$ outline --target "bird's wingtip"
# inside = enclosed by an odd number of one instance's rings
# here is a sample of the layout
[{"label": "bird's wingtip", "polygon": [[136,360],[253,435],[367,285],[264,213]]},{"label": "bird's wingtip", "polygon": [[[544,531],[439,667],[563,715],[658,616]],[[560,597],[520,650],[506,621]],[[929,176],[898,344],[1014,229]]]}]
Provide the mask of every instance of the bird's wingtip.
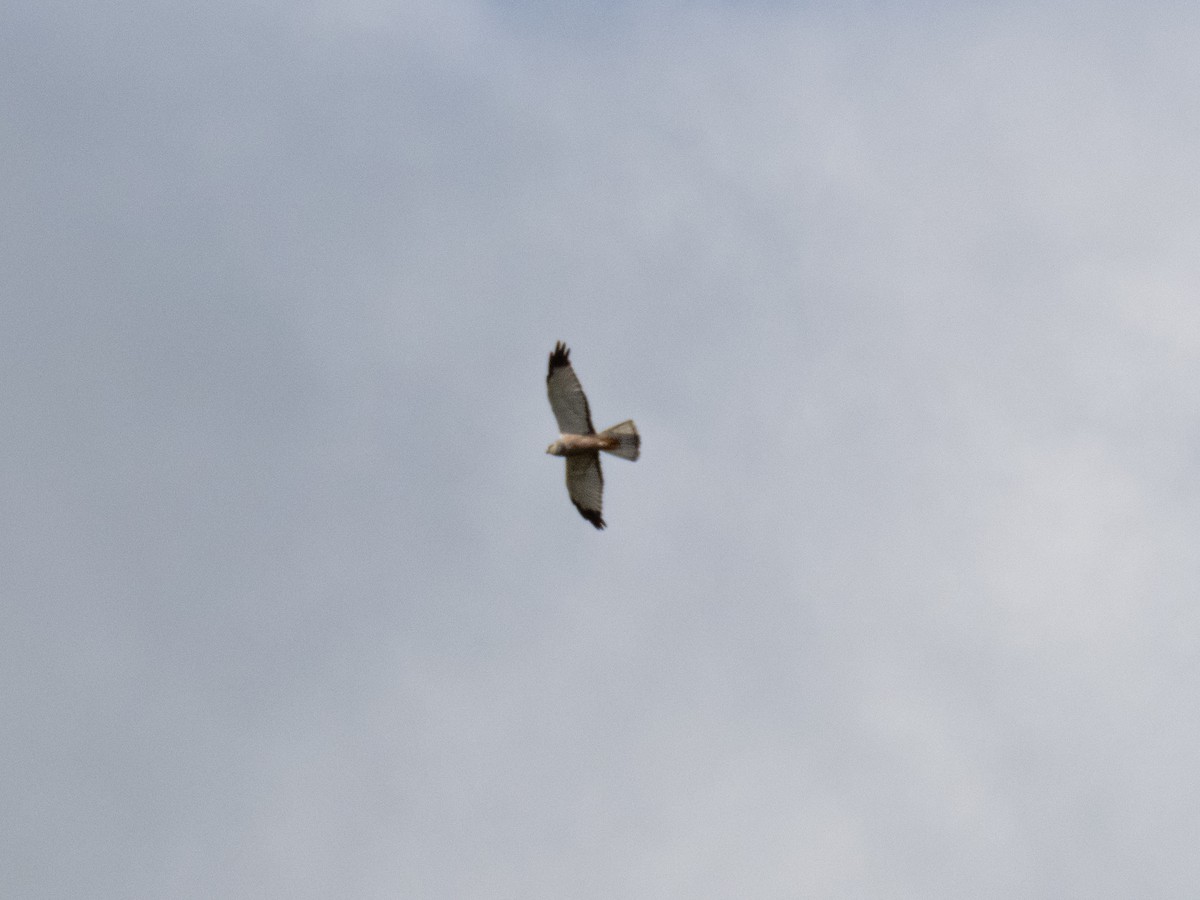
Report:
[{"label": "bird's wingtip", "polygon": [[558,368],[570,365],[570,350],[564,342],[557,341],[553,352],[549,356],[548,377],[553,374],[554,370]]}]

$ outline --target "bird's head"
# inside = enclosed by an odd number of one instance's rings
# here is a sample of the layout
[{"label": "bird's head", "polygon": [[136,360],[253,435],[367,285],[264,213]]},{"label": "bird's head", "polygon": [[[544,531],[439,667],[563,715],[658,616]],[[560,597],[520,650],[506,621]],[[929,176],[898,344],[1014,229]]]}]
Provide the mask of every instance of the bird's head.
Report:
[{"label": "bird's head", "polygon": [[565,450],[561,440],[557,440],[549,445],[546,451],[547,454],[559,456],[565,456]]}]

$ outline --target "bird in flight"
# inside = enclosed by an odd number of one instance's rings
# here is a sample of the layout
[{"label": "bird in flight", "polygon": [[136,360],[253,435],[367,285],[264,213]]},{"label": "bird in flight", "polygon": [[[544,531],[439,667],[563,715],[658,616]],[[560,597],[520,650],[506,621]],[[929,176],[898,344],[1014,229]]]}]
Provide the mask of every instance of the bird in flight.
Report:
[{"label": "bird in flight", "polygon": [[550,355],[547,379],[547,390],[550,404],[560,432],[559,438],[546,449],[548,454],[566,458],[566,483],[570,499],[583,517],[599,530],[607,526],[601,515],[603,482],[599,453],[604,451],[633,462],[639,458],[640,437],[632,420],[628,420],[597,434],[592,424],[587,398],[570,362],[568,348],[560,340]]}]

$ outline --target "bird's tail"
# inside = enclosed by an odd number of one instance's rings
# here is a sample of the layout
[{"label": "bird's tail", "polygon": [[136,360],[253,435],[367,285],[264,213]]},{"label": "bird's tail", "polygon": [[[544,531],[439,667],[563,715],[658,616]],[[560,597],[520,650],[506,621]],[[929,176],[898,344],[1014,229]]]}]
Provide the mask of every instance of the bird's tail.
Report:
[{"label": "bird's tail", "polygon": [[627,460],[634,461],[638,460],[640,449],[640,438],[633,420],[627,420],[604,431],[600,436],[615,439],[613,446],[604,448],[607,452]]}]

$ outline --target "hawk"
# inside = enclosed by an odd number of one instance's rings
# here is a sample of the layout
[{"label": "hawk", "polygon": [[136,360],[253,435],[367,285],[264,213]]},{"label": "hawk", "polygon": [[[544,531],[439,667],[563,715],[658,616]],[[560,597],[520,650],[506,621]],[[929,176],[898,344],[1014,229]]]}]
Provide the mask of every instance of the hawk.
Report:
[{"label": "hawk", "polygon": [[599,453],[604,451],[633,462],[639,458],[640,437],[632,420],[628,420],[597,434],[592,424],[588,402],[569,359],[569,349],[560,340],[550,355],[547,379],[547,390],[550,404],[560,432],[560,437],[546,449],[547,454],[566,457],[566,483],[570,499],[583,517],[599,530],[607,526],[601,515],[603,482]]}]

